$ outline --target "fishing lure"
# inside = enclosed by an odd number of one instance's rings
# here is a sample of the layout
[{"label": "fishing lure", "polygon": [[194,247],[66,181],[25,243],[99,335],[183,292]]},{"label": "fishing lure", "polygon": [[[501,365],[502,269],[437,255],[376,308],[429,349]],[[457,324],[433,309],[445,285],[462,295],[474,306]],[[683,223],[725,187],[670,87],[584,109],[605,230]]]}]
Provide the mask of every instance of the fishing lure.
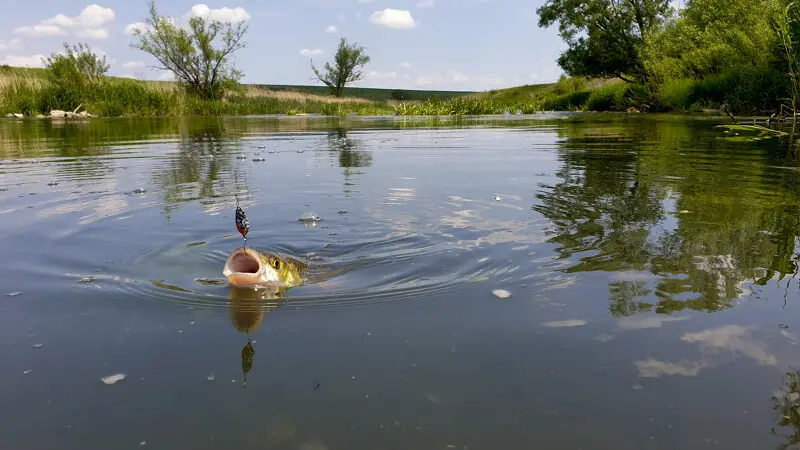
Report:
[{"label": "fishing lure", "polygon": [[239,205],[237,200],[235,218],[235,222],[237,230],[242,234],[246,246],[247,235],[249,231],[249,221],[246,216],[243,210]]}]

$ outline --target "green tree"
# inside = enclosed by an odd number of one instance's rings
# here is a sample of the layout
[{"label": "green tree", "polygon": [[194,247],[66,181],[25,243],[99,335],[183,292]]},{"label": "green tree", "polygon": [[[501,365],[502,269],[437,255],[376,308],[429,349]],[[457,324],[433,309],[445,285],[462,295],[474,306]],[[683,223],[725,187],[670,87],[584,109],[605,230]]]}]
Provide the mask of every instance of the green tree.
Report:
[{"label": "green tree", "polygon": [[363,79],[365,74],[359,69],[370,62],[370,58],[365,52],[364,48],[357,43],[349,44],[346,39],[342,37],[335,55],[333,64],[326,62],[321,71],[315,67],[312,59],[311,65],[317,80],[322,82],[328,86],[334,96],[341,96],[343,89],[347,84]]},{"label": "green tree", "polygon": [[88,44],[80,43],[71,47],[68,43],[64,42],[65,53],[53,53],[50,57],[43,59],[49,81],[55,85],[79,87],[98,81],[106,74],[110,67],[106,61],[106,56],[101,57],[93,52]]},{"label": "green tree", "polygon": [[[178,25],[172,19],[158,14],[154,0],[150,1],[150,17],[145,21],[145,26],[134,30],[137,41],[130,45],[151,55],[161,64],[155,68],[172,71],[188,92],[206,99],[219,99],[224,95],[225,91],[237,85],[243,74],[233,66],[229,59],[234,52],[247,46],[243,39],[248,27],[242,22],[223,22],[193,15],[190,19],[186,27]],[[214,47],[217,39],[220,47]]]},{"label": "green tree", "polygon": [[548,0],[545,4],[537,9],[540,27],[549,27],[555,23],[559,24],[559,34],[568,45],[568,49],[559,56],[558,64],[569,76],[603,77],[616,77],[626,81],[631,81],[627,76],[638,77],[644,75],[642,60],[640,53],[647,35],[658,27],[671,11],[668,0]]},{"label": "green tree", "polygon": [[679,16],[667,22],[662,28],[648,36],[643,55],[646,69],[659,83],[665,80],[687,77],[700,78],[733,70],[765,69],[773,59],[776,38],[770,26],[775,19],[779,9],[775,0],[689,0]]}]

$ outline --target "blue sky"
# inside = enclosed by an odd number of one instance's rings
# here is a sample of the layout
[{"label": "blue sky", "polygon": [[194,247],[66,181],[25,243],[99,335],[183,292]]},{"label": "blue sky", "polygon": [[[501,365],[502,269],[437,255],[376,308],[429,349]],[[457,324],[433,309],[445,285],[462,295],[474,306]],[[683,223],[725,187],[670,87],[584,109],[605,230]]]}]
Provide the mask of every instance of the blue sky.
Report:
[{"label": "blue sky", "polygon": [[[556,81],[561,71],[554,61],[565,47],[554,28],[538,29],[535,11],[545,0],[304,0],[282,1],[230,0],[156,0],[161,13],[182,20],[192,11],[218,18],[246,19],[249,26],[246,40],[249,46],[235,54],[237,66],[245,72],[244,82],[272,84],[311,84],[310,57],[319,66],[332,57],[341,35],[363,45],[373,61],[364,69],[368,77],[356,85],[368,87],[471,90],[484,90],[526,84]],[[156,63],[150,56],[129,46],[133,38],[127,32],[129,25],[144,21],[148,13],[146,0],[113,1],[37,0],[16,3],[0,17],[0,64],[19,66],[41,66],[40,57],[62,49],[62,43],[86,42],[96,51],[106,54],[111,65],[110,74],[149,79],[167,79],[170,75],[149,68]]]}]

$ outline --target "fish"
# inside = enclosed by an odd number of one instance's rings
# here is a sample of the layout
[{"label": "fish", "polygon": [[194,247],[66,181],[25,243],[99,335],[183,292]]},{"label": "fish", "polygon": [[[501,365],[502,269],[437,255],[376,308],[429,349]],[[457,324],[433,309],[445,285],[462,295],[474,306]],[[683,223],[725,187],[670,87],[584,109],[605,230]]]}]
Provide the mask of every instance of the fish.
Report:
[{"label": "fish", "polygon": [[241,288],[274,287],[293,287],[303,283],[302,272],[307,266],[300,261],[273,253],[259,251],[252,248],[242,247],[233,251],[227,259],[223,268],[223,273],[231,286]]}]

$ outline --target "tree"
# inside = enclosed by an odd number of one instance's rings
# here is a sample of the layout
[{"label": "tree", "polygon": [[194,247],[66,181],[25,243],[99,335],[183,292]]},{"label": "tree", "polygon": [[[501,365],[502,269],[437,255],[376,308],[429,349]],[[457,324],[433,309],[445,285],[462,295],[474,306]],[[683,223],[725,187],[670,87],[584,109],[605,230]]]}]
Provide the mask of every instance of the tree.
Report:
[{"label": "tree", "polygon": [[669,0],[548,0],[545,4],[537,9],[540,27],[547,27],[559,22],[559,34],[569,47],[558,59],[558,65],[571,76],[602,77],[616,77],[630,82],[626,75],[637,77],[644,74],[640,52],[646,36],[657,27],[671,11]]},{"label": "tree", "polygon": [[[230,63],[229,58],[236,51],[247,46],[242,40],[248,28],[243,21],[235,22],[224,22],[194,15],[189,19],[188,26],[177,25],[172,19],[158,15],[154,0],[150,0],[150,16],[146,21],[144,27],[137,27],[132,32],[139,40],[130,45],[152,55],[160,63],[155,68],[171,71],[188,92],[206,99],[220,99],[227,89],[237,84],[243,74]],[[215,39],[221,40],[219,48],[214,47]]]},{"label": "tree", "polygon": [[364,48],[356,43],[348,44],[346,39],[342,36],[337,51],[334,57],[333,65],[329,62],[326,63],[321,71],[315,67],[312,59],[311,65],[317,80],[322,82],[329,87],[333,95],[339,97],[347,84],[363,79],[364,75],[360,68],[370,62],[370,57],[365,54]]},{"label": "tree", "polygon": [[105,55],[101,57],[92,52],[88,44],[80,43],[71,47],[65,41],[63,45],[66,53],[54,53],[49,57],[43,59],[49,80],[56,85],[63,85],[80,86],[98,81],[106,74],[110,67],[107,63]]}]

